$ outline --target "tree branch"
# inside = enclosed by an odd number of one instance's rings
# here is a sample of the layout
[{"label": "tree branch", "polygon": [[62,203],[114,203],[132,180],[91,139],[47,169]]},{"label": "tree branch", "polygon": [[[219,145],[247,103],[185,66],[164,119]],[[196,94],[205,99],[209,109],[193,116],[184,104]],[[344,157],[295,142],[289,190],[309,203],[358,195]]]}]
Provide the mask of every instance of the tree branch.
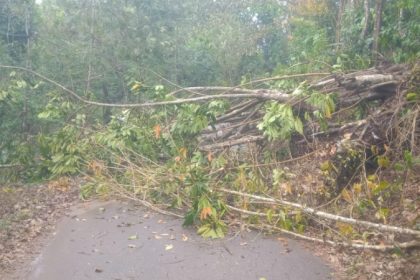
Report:
[{"label": "tree branch", "polygon": [[258,229],[266,229],[275,230],[292,236],[298,238],[305,240],[323,244],[329,244],[327,245],[337,246],[350,247],[358,249],[366,249],[382,251],[387,251],[392,250],[396,248],[406,249],[416,247],[420,247],[420,242],[416,241],[412,241],[401,243],[395,243],[392,245],[374,245],[366,243],[344,242],[336,242],[331,240],[327,240],[311,237],[301,234],[300,234],[277,227],[268,225],[257,226],[251,225],[249,226]]},{"label": "tree branch", "polygon": [[420,238],[420,231],[411,229],[374,223],[368,221],[358,220],[351,218],[344,217],[332,214],[326,212],[318,211],[314,209],[300,204],[277,199],[264,197],[245,193],[226,189],[221,187],[219,190],[223,192],[246,197],[253,198],[258,200],[278,203],[278,204],[295,208],[300,209],[305,213],[318,216],[327,219],[360,226],[364,226],[369,228],[373,228],[384,231],[391,232],[406,234],[414,235]]},{"label": "tree branch", "polygon": [[[88,104],[98,106],[107,107],[130,108],[152,107],[159,106],[199,102],[209,100],[225,98],[223,99],[242,98],[254,98],[266,100],[276,100],[280,102],[290,102],[294,97],[284,93],[276,91],[264,90],[256,90],[254,91],[239,89],[235,91],[238,93],[230,94],[210,95],[193,98],[178,99],[170,101],[152,102],[125,104],[117,104],[98,102],[87,100],[80,96],[78,94],[59,83],[35,71],[23,67],[0,65],[0,68],[24,71],[32,74],[58,87],[79,101]],[[216,90],[220,91],[221,87],[211,87],[207,88],[201,88],[203,89]]]}]

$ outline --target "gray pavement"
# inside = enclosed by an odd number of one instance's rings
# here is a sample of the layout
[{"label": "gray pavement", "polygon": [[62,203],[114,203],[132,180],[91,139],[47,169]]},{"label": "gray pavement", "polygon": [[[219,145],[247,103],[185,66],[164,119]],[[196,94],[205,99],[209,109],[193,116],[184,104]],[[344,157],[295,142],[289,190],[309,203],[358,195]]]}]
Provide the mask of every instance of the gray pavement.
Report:
[{"label": "gray pavement", "polygon": [[25,280],[77,280],[94,279],[125,280],[159,280],[163,279],[180,280],[237,280],[289,280],[306,280],[331,279],[330,270],[322,260],[308,251],[298,242],[292,240],[280,241],[275,237],[266,237],[262,234],[254,232],[245,232],[228,235],[224,240],[205,240],[195,234],[195,230],[182,227],[182,220],[156,214],[130,204],[116,201],[100,204],[94,203],[87,206],[80,206],[58,224],[57,229],[48,244],[32,264]]}]

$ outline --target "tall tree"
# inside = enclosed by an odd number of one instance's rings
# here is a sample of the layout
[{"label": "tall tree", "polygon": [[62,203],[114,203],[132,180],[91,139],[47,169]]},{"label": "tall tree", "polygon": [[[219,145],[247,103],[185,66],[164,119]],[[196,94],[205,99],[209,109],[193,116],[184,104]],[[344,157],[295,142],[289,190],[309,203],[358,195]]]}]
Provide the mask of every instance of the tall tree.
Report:
[{"label": "tall tree", "polygon": [[384,1],[382,0],[375,0],[375,21],[373,33],[373,41],[372,54],[373,60],[374,60],[376,64],[378,62],[379,54],[379,48],[380,34],[382,26],[382,21],[383,5]]},{"label": "tall tree", "polygon": [[368,28],[370,20],[370,5],[369,0],[365,0],[363,1],[364,13],[363,26],[361,34],[361,38],[363,41],[366,37],[368,32]]}]

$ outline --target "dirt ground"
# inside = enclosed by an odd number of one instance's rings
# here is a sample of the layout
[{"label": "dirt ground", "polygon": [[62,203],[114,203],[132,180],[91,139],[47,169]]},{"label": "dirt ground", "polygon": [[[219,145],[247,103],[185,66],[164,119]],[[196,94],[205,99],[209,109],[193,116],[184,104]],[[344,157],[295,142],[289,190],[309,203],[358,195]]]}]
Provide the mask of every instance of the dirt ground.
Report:
[{"label": "dirt ground", "polygon": [[61,186],[50,184],[37,184],[21,186],[16,185],[0,186],[0,279],[5,279],[19,267],[32,259],[33,255],[42,248],[42,241],[44,237],[54,231],[56,223],[68,210],[73,205],[78,203],[78,189],[75,182],[68,179],[61,179]]}]

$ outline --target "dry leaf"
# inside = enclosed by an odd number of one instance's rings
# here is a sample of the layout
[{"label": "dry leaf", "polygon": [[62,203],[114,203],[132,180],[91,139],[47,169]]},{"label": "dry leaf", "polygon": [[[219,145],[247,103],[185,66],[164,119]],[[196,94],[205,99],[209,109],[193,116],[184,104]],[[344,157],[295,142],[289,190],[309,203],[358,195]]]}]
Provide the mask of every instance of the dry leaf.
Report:
[{"label": "dry leaf", "polygon": [[102,273],[103,271],[103,269],[99,268],[95,268],[95,272],[98,273]]},{"label": "dry leaf", "polygon": [[351,204],[353,200],[352,201],[352,197],[350,193],[350,192],[345,189],[344,188],[341,194],[343,199],[347,202]]},{"label": "dry leaf", "polygon": [[134,82],[133,86],[131,87],[131,91],[135,91],[141,88],[142,87],[142,83],[140,82],[136,82],[138,81]]},{"label": "dry leaf", "polygon": [[337,148],[336,146],[332,146],[330,150],[330,155],[332,156],[336,154]]},{"label": "dry leaf", "polygon": [[172,244],[168,244],[166,245],[165,246],[165,250],[167,251],[172,250],[174,246]]},{"label": "dry leaf", "polygon": [[187,236],[184,234],[182,234],[182,241],[184,241],[184,242],[188,240],[188,236]]},{"label": "dry leaf", "polygon": [[154,126],[153,131],[154,129],[155,138],[158,139],[160,138],[161,134],[161,126],[158,124]]},{"label": "dry leaf", "polygon": [[279,187],[282,191],[283,195],[292,194],[292,188],[290,184],[288,183],[281,183]]},{"label": "dry leaf", "polygon": [[54,181],[49,182],[48,184],[48,188],[49,190],[65,192],[69,191],[70,187],[70,179],[66,177],[62,177]]},{"label": "dry leaf", "polygon": [[181,156],[184,160],[187,156],[187,151],[188,151],[185,147],[181,147],[179,150],[180,157]]},{"label": "dry leaf", "polygon": [[204,207],[201,212],[200,215],[200,220],[202,221],[206,219],[206,218],[212,214],[212,210],[211,207]]}]

